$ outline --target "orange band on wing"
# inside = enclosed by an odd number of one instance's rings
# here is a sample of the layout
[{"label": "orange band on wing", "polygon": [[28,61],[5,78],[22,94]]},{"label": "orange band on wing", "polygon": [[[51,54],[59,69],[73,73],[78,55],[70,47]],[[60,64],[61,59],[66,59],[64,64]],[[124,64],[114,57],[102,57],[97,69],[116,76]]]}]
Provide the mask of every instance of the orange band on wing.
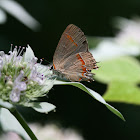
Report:
[{"label": "orange band on wing", "polygon": [[56,69],[55,65],[53,64],[54,69]]},{"label": "orange band on wing", "polygon": [[85,77],[84,73],[87,72],[86,67],[82,65],[86,65],[85,64],[85,63],[81,56],[79,55],[81,54],[77,54],[76,56],[81,62],[82,64],[81,68],[82,66],[83,73],[82,71],[82,76]]},{"label": "orange band on wing", "polygon": [[81,79],[83,78],[79,78],[79,81],[83,80]]},{"label": "orange band on wing", "polygon": [[83,59],[82,58],[79,53],[75,56],[81,61],[82,65],[85,65],[85,63]]},{"label": "orange band on wing", "polygon": [[72,42],[74,42],[72,43],[76,46],[78,46],[74,41],[70,35],[66,35],[67,38]]}]

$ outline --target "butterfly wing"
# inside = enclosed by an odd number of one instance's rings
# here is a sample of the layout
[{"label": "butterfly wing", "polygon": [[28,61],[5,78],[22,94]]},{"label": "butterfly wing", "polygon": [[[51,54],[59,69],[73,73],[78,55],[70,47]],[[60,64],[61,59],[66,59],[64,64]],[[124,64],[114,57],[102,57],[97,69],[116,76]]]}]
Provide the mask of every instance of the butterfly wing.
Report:
[{"label": "butterfly wing", "polygon": [[93,81],[93,75],[95,74],[91,73],[92,68],[93,69],[97,69],[98,67],[97,68],[96,62],[91,53],[89,52],[82,52],[72,55],[66,59],[63,63],[63,69],[62,67],[63,73],[65,76],[65,77],[71,81]]},{"label": "butterfly wing", "polygon": [[96,62],[92,55],[88,50],[88,45],[87,40],[84,34],[81,30],[81,29],[76,26],[72,24],[70,24],[65,30],[61,37],[57,47],[54,55],[53,60],[54,73],[56,73],[70,80],[71,81],[93,81],[93,73],[91,73],[92,68],[93,69],[97,69],[98,68],[96,64]]},{"label": "butterfly wing", "polygon": [[85,36],[81,29],[76,26],[72,24],[71,24],[69,25],[68,25],[61,37],[55,52],[53,58],[53,63],[54,69],[58,69],[57,70],[61,68],[61,65],[64,60],[70,56],[80,52],[87,52],[88,50],[88,44]]}]

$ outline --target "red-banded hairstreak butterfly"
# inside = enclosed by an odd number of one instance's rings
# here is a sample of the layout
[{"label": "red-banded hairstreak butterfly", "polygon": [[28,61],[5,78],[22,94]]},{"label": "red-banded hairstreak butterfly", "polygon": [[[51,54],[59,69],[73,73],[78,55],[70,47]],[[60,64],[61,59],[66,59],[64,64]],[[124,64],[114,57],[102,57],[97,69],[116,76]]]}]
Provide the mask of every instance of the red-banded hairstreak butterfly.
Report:
[{"label": "red-banded hairstreak butterfly", "polygon": [[92,68],[93,69],[97,69],[96,61],[95,60],[91,53],[89,52],[88,47],[88,43],[86,38],[84,34],[81,29],[76,26],[72,24],[69,24],[63,33],[61,37],[57,47],[54,54],[53,59],[53,73],[57,75],[62,78],[65,78],[71,81],[89,81],[87,82],[93,81],[93,75],[95,74],[91,73]]}]

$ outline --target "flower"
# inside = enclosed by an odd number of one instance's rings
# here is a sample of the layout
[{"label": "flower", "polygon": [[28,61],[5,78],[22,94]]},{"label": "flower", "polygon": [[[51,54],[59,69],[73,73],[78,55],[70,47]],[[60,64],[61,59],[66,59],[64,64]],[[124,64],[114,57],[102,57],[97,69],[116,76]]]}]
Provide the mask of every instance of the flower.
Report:
[{"label": "flower", "polygon": [[140,54],[140,18],[128,19],[124,19],[126,18],[118,17],[120,18],[116,18],[115,22],[114,22],[116,27],[120,30],[119,31],[116,35],[115,37],[90,37],[89,35],[88,40],[89,44],[94,46],[94,42],[97,42],[96,48],[91,49],[91,51],[90,51],[96,59],[96,61],[105,61],[110,59],[115,58],[122,56],[129,56],[127,55],[134,56],[139,56]]},{"label": "flower", "polygon": [[39,125],[41,124],[35,123],[33,123],[29,125],[32,129],[33,131],[37,136],[39,140],[50,140],[48,139],[52,140],[50,139],[55,140],[84,140],[84,139],[80,133],[77,133],[79,132],[71,128],[64,128],[60,126],[58,126],[55,124],[46,124],[43,126]]},{"label": "flower", "polygon": [[138,46],[139,48],[140,40],[140,18],[138,17],[131,19],[127,19],[120,17],[121,18],[117,18],[116,20],[118,23],[118,29],[120,29],[120,33],[119,31],[116,37],[116,39],[117,43],[118,43],[125,46],[135,46],[133,47]]},{"label": "flower", "polygon": [[[30,127],[34,132],[37,136],[38,139],[41,140],[84,140],[84,139],[80,133],[79,133],[75,130],[71,128],[63,128],[54,124],[46,124],[43,126],[37,123],[34,123],[30,124]],[[21,140],[21,139],[16,133],[12,132],[7,132],[9,133],[6,133],[0,136],[1,138],[1,140]]]},{"label": "flower", "polygon": [[27,46],[26,51],[24,54],[25,47],[18,47],[20,48],[15,47],[12,51],[12,48],[7,55],[2,51],[0,51],[0,97],[3,101],[7,101],[13,104],[17,104],[16,103],[24,105],[29,103],[31,101],[36,100],[38,96],[39,97],[45,96],[48,91],[53,87],[53,84],[54,80],[50,77],[52,76],[52,72],[49,67],[45,66],[41,64],[42,60],[38,64],[37,62],[38,58],[34,56],[34,54],[32,50],[28,44],[28,48]]}]

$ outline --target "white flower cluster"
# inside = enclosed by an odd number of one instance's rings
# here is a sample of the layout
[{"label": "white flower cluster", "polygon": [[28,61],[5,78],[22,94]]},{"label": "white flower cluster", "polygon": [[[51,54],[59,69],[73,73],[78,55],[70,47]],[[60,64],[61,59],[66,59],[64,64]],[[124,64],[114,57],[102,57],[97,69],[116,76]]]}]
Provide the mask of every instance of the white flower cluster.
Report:
[{"label": "white flower cluster", "polygon": [[9,54],[6,54],[2,51],[0,51],[0,98],[5,101],[8,101],[12,103],[17,103],[23,104],[27,103],[31,100],[35,100],[37,97],[41,97],[45,95],[45,93],[49,91],[52,87],[53,85],[53,81],[51,77],[52,75],[52,71],[47,66],[43,66],[41,63],[37,63],[37,59],[34,55],[32,49],[28,46],[25,53],[24,52],[25,47],[15,47],[13,50],[9,51]]},{"label": "white flower cluster", "polygon": [[[69,128],[65,129],[57,126],[58,125],[52,124],[41,126],[40,124],[36,123],[37,124],[30,124],[31,129],[33,130],[39,140],[84,140],[84,139],[81,134],[80,134],[76,131],[73,129]],[[21,140],[21,139],[16,133],[12,132],[8,132],[1,136],[1,140]]]},{"label": "white flower cluster", "polygon": [[89,39],[89,43],[90,41],[92,45],[93,43],[91,42],[98,42],[96,48],[91,50],[91,52],[96,59],[96,61],[103,61],[118,57],[123,56],[129,56],[127,55],[135,56],[139,56],[140,54],[140,18],[129,20],[130,19],[121,18],[117,18],[117,24],[115,25],[119,30],[119,31],[115,37],[96,37],[98,38],[92,37],[88,37]]},{"label": "white flower cluster", "polygon": [[138,18],[128,19],[122,18],[118,18],[118,27],[120,30],[121,31],[117,34],[116,38],[116,41],[120,44],[126,46],[138,46],[139,48],[140,42],[140,18],[136,17]]}]

